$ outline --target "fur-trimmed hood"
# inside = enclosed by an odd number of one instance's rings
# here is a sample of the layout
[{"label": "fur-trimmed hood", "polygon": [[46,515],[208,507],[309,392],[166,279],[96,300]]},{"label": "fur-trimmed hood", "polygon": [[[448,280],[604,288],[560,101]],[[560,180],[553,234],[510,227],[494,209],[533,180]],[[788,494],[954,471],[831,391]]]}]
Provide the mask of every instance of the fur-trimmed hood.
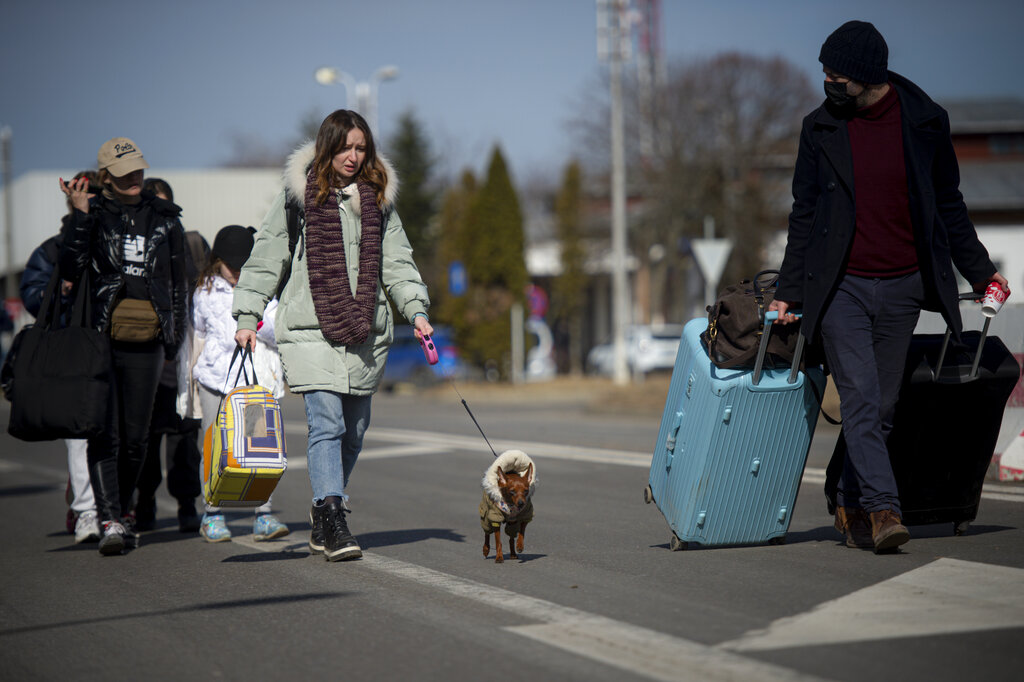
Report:
[{"label": "fur-trimmed hood", "polygon": [[514,472],[520,475],[525,475],[529,466],[533,464],[532,474],[529,480],[529,488],[527,499],[531,498],[534,494],[537,481],[537,466],[525,452],[518,450],[507,450],[500,454],[488,468],[482,480],[482,486],[487,496],[505,513],[509,515],[510,511],[502,496],[498,483],[498,477],[497,473],[499,466],[503,472]]},{"label": "fur-trimmed hood", "polygon": [[[306,177],[315,155],[315,140],[309,140],[301,145],[290,154],[286,162],[283,176],[285,187],[291,195],[300,199],[305,196]],[[384,191],[386,205],[393,205],[397,197],[399,186],[399,180],[396,171],[387,158],[378,152],[377,158],[385,168],[386,184]],[[359,198],[359,193],[346,187],[343,192],[354,197],[354,201],[358,206]]]}]

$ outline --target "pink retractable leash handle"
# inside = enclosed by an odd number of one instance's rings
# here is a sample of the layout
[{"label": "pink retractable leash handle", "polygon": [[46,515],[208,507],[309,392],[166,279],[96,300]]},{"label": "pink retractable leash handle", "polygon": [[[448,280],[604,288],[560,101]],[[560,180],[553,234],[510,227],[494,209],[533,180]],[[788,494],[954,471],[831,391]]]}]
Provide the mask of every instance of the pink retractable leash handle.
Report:
[{"label": "pink retractable leash handle", "polygon": [[429,365],[435,365],[439,361],[439,357],[436,348],[432,339],[429,334],[421,333],[419,338],[419,342]]}]

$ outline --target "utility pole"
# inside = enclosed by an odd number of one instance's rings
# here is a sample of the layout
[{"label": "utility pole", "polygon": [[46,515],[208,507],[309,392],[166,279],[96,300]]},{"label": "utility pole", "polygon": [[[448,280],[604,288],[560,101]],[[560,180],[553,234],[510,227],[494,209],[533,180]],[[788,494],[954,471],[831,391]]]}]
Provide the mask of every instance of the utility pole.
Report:
[{"label": "utility pole", "polygon": [[10,300],[18,299],[18,289],[15,279],[14,252],[14,232],[11,187],[12,183],[11,160],[11,149],[12,129],[8,126],[4,126],[0,131],[0,154],[2,167],[3,181],[5,244],[6,267],[5,276],[5,299]]},{"label": "utility pole", "polygon": [[629,56],[630,46],[628,0],[598,0],[598,57],[609,64],[611,111],[611,159],[612,167],[611,190],[612,219],[612,308],[614,349],[613,376],[614,384],[625,385],[630,381],[626,358],[625,333],[629,312],[629,294],[626,267],[626,227],[625,190],[626,186],[621,81],[622,64]]}]

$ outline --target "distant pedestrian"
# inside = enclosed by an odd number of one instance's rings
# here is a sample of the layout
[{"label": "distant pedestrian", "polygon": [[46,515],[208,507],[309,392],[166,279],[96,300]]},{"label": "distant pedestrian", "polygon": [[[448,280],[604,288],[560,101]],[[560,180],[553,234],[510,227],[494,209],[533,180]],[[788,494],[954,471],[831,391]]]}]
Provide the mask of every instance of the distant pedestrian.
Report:
[{"label": "distant pedestrian", "polygon": [[[185,359],[191,378],[183,389],[197,391],[202,435],[214,423],[223,398],[231,390],[240,363],[229,366],[235,349],[235,324],[231,314],[233,290],[238,280],[239,272],[252,251],[255,229],[236,225],[223,227],[216,235],[208,264],[200,274],[193,301],[194,356]],[[259,383],[278,399],[284,395],[283,373],[274,335],[274,322],[277,299],[270,301],[261,315],[262,322],[253,347],[253,363]],[[253,526],[253,536],[257,542],[287,535],[290,529],[272,513],[272,499],[257,508]],[[232,536],[221,509],[207,504],[199,531],[208,542],[228,541]]]},{"label": "distant pedestrian", "polygon": [[[198,443],[199,433],[199,421],[194,419],[181,419],[176,409],[178,390],[177,358],[166,360],[158,387],[151,420],[148,451],[139,478],[134,509],[136,528],[141,531],[153,529],[156,524],[156,493],[163,478],[161,463],[161,445],[166,447],[167,491],[177,502],[177,516],[180,532],[193,533],[199,530],[200,519],[195,506],[195,499],[200,493],[201,454]],[[185,232],[186,275],[190,292],[195,289],[200,270],[205,267],[209,245],[197,231]],[[171,186],[161,178],[150,177],[144,181],[143,188],[164,200],[174,202],[174,195]],[[191,299],[187,307],[191,310]]]},{"label": "distant pedestrian", "polygon": [[846,545],[885,553],[907,542],[910,536],[901,519],[901,506],[886,445],[891,428],[909,343],[922,308],[940,312],[957,338],[962,330],[954,265],[979,293],[992,281],[1009,290],[978,238],[958,188],[959,174],[947,113],[914,83],[887,69],[888,48],[882,36],[871,23],[850,20],[831,34],[822,46],[819,57],[825,76],[826,102],[804,118],[793,182],[794,203],[789,219],[788,242],[773,310],[778,310],[780,323],[793,322],[792,309],[802,308],[801,333],[813,340],[819,335],[839,394],[847,453],[837,497],[835,527],[846,535]]},{"label": "distant pedestrian", "polygon": [[[65,439],[69,474],[68,490],[65,496],[70,499],[66,519],[66,529],[74,534],[76,543],[98,541],[101,533],[89,474],[87,452],[87,441],[83,439]],[[26,264],[20,283],[20,294],[26,310],[34,317],[38,316],[46,288],[59,260],[60,251],[63,244],[63,236],[74,210],[71,202],[67,199],[67,213],[63,216],[60,232],[49,238],[33,251]],[[86,170],[75,174],[74,181],[87,178],[93,187],[98,186],[96,171]]]},{"label": "distant pedestrian", "polygon": [[[242,270],[234,295],[233,314],[237,320],[236,342],[243,347],[254,344],[257,326],[267,303],[281,287],[276,335],[290,389],[304,396],[308,430],[307,460],[312,492],[310,549],[332,561],[359,558],[362,550],[347,527],[347,486],[369,423],[371,398],[379,386],[393,332],[391,305],[415,326],[417,335],[433,333],[426,314],[430,301],[394,205],[398,181],[393,169],[376,153],[373,137],[364,119],[354,111],[337,110],[325,118],[314,143],[307,143],[290,156],[286,169],[285,188],[274,201],[257,236],[253,254]],[[282,273],[290,271],[282,289]],[[290,239],[290,224],[296,227]]]},{"label": "distant pedestrian", "polygon": [[84,271],[91,287],[93,328],[110,333],[114,374],[108,405],[108,426],[105,433],[89,440],[88,453],[90,476],[104,533],[98,548],[102,554],[116,554],[138,546],[138,536],[129,513],[130,502],[148,446],[149,425],[157,387],[165,359],[174,357],[185,332],[187,291],[183,230],[179,221],[180,207],[143,190],[144,169],[149,167],[137,145],[126,137],[117,137],[103,143],[98,154],[98,187],[91,187],[86,177],[59,185],[74,207],[61,254],[61,276],[74,283]]}]

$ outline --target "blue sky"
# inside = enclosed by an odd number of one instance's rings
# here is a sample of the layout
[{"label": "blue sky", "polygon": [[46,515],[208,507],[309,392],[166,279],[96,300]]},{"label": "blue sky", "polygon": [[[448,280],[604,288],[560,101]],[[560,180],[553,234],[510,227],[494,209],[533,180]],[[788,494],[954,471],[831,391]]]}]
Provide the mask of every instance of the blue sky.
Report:
[{"label": "blue sky", "polygon": [[[154,170],[218,166],[232,155],[232,137],[242,135],[276,146],[294,137],[303,116],[346,106],[343,86],[323,87],[312,79],[315,68],[330,64],[366,81],[380,66],[397,65],[401,76],[380,86],[380,132],[386,140],[400,111],[412,108],[427,130],[446,171],[483,168],[492,146],[500,143],[518,183],[536,175],[555,178],[572,151],[567,125],[584,90],[598,84],[594,0],[333,0],[268,1],[178,0],[167,2],[96,0],[89,2],[4,0],[0,31],[0,122],[13,130],[12,164],[15,177],[31,170],[94,167],[98,148],[110,136],[133,137]],[[827,34],[848,19],[872,20],[890,43],[890,67],[918,82],[937,99],[974,96],[1024,96],[1024,49],[1018,36],[1024,23],[1024,2],[1005,0],[860,0],[856,3],[819,0],[662,0],[662,43],[668,61],[709,56],[727,49],[787,58],[819,80],[818,50]]]}]

